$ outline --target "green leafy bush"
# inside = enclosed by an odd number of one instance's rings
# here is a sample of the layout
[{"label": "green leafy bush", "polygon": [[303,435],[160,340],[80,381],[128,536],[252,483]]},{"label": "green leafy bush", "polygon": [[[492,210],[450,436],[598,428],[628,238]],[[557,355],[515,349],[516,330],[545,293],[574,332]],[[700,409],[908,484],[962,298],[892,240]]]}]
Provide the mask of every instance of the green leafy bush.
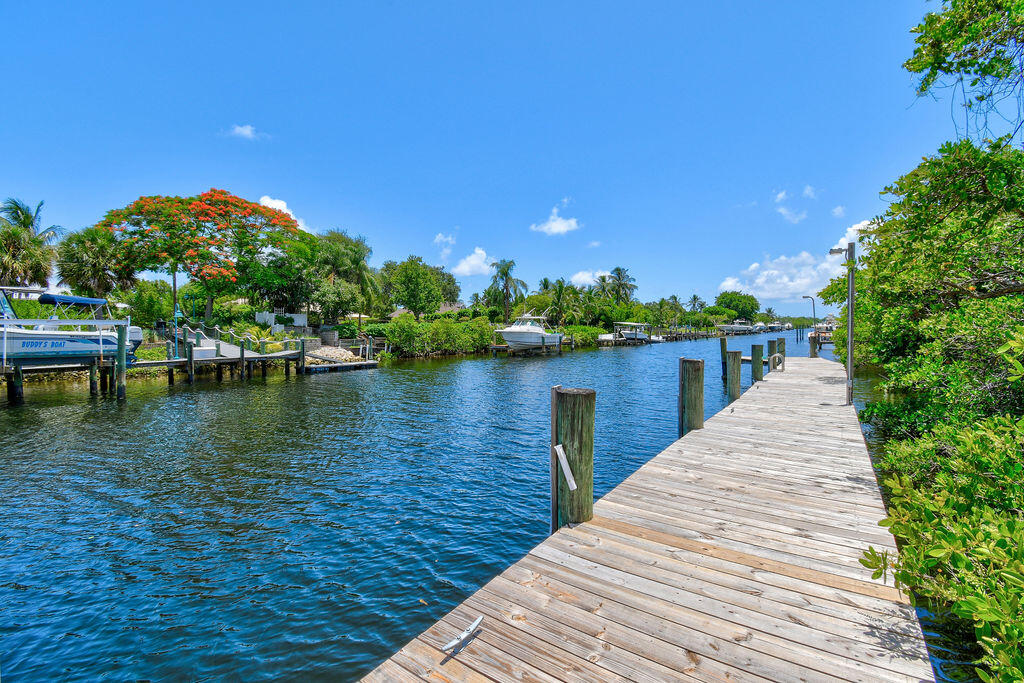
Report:
[{"label": "green leafy bush", "polygon": [[579,325],[573,325],[564,327],[564,334],[567,336],[572,335],[576,348],[583,348],[596,346],[599,335],[604,334],[605,329],[598,327]]},{"label": "green leafy bush", "polygon": [[355,338],[358,334],[358,328],[357,323],[346,321],[333,326],[332,329],[338,332],[340,338]]},{"label": "green leafy bush", "polygon": [[998,680],[1015,680],[1024,669],[1024,545],[1024,486],[1024,420],[1003,416],[986,419],[970,427],[937,426],[930,435],[915,440],[888,444],[879,466],[890,475],[884,480],[891,493],[887,517],[883,522],[901,542],[900,554],[894,558],[870,549],[862,563],[875,571],[877,577],[891,570],[898,586],[950,605],[954,613],[973,622],[985,655],[982,661]]}]

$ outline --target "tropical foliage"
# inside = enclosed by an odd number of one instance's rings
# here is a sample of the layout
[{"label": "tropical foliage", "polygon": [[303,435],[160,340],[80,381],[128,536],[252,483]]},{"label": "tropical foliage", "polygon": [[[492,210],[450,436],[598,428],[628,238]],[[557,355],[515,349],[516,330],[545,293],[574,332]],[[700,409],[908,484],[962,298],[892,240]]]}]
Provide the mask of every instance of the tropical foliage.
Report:
[{"label": "tropical foliage", "polygon": [[[836,339],[854,334],[856,363],[879,366],[887,399],[869,404],[862,413],[887,440],[879,465],[890,493],[886,524],[901,542],[896,557],[869,549],[862,562],[880,576],[889,572],[908,593],[942,604],[973,625],[983,654],[977,674],[984,680],[1024,680],[1024,342],[1024,153],[1009,143],[1020,128],[1020,118],[1008,120],[1013,129],[1004,138],[978,142],[967,137],[945,144],[885,190],[892,200],[886,212],[860,234],[861,256],[856,265],[857,300],[855,330],[839,326]],[[917,48],[905,67],[921,76],[921,93],[931,93],[937,85],[957,85],[972,96],[970,111],[986,115],[1005,97],[1021,98],[1024,6],[1013,0],[956,0],[943,3],[941,12],[929,14],[918,28]],[[838,278],[820,294],[827,304],[845,301],[846,281]]]}]

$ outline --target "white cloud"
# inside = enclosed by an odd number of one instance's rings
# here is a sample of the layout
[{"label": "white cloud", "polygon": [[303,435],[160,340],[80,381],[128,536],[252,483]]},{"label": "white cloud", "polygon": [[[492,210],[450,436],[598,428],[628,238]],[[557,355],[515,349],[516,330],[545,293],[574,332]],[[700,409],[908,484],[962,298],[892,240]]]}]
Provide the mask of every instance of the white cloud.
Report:
[{"label": "white cloud", "polygon": [[307,232],[313,232],[302,219],[296,216],[288,207],[286,201],[273,198],[267,195],[260,196],[259,202],[261,205],[281,211],[287,214],[296,220],[299,228]]},{"label": "white cloud", "polygon": [[587,245],[588,248],[595,248],[600,247],[602,243],[600,241],[594,240],[595,241],[590,241]]},{"label": "white cloud", "polygon": [[570,280],[573,285],[580,286],[586,286],[595,284],[599,276],[604,275],[611,275],[610,271],[604,270],[589,271],[587,270],[581,270],[571,276]]},{"label": "white cloud", "polygon": [[267,137],[269,137],[264,133],[257,131],[254,126],[250,124],[242,125],[234,124],[229,130],[227,134],[231,136],[251,140]]},{"label": "white cloud", "polygon": [[845,216],[846,210],[844,206],[840,205],[834,207],[831,212],[834,217],[841,218]]},{"label": "white cloud", "polygon": [[784,190],[780,190],[774,197],[774,203],[780,203],[788,198],[788,193]]},{"label": "white cloud", "polygon": [[487,255],[484,249],[479,247],[475,247],[472,253],[461,259],[456,266],[452,269],[452,273],[458,276],[462,276],[485,275],[490,273],[495,260]]},{"label": "white cloud", "polygon": [[435,237],[433,241],[435,245],[441,246],[440,257],[441,261],[446,261],[452,251],[452,247],[456,242],[456,237],[452,234],[444,234],[439,232]]},{"label": "white cloud", "polygon": [[[548,218],[544,223],[531,225],[529,230],[533,231],[542,232],[547,235],[561,235],[578,229],[583,225],[575,218],[565,218],[559,215],[559,206],[554,206]],[[562,200],[563,208],[567,202],[567,198]]]},{"label": "white cloud", "polygon": [[[793,256],[767,257],[760,262],[753,263],[739,275],[725,278],[719,286],[719,290],[740,290],[765,300],[780,300],[784,302],[799,302],[804,294],[814,295],[834,277],[844,271],[844,255],[829,255],[827,249],[816,255],[803,251]],[[849,241],[856,242],[858,233],[869,224],[867,220],[848,227],[844,234],[832,247],[845,247]]]},{"label": "white cloud", "polygon": [[816,191],[814,187],[808,184],[804,188],[802,193],[803,197],[811,199],[816,199],[817,197]]},{"label": "white cloud", "polygon": [[797,224],[807,218],[807,211],[802,211],[797,213],[784,206],[779,206],[776,210],[784,219],[793,224]]}]

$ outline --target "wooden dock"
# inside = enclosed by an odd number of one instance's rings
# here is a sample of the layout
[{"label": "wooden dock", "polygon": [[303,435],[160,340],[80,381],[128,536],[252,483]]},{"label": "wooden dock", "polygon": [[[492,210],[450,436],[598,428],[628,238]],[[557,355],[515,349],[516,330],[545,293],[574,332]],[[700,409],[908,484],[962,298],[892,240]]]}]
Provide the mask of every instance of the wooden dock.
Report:
[{"label": "wooden dock", "polygon": [[[845,404],[845,371],[839,364],[822,359],[787,358],[785,372],[772,372],[725,409],[664,450],[595,504],[593,521],[558,531],[371,672],[364,680],[515,681],[593,680],[933,681],[933,673],[916,615],[906,598],[871,575],[857,560],[868,546],[895,553],[893,537],[876,523],[886,514],[854,408]],[[461,650],[449,656],[440,649],[482,615],[483,622]]]}]

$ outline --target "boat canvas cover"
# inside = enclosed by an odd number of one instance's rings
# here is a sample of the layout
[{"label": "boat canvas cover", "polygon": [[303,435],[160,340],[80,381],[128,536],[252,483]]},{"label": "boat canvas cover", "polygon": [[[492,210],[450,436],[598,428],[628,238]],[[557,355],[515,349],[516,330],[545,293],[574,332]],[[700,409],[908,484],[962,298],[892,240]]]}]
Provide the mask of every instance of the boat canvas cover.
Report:
[{"label": "boat canvas cover", "polygon": [[38,301],[41,304],[90,307],[97,306],[102,306],[107,304],[107,299],[57,294],[45,293],[39,296]]}]

